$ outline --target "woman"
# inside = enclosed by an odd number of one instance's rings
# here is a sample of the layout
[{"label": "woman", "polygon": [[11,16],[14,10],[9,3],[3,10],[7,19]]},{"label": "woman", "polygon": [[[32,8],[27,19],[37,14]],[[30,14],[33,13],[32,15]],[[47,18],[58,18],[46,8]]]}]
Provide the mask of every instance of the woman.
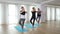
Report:
[{"label": "woman", "polygon": [[21,25],[22,29],[23,29],[25,21],[25,16],[26,12],[24,7],[21,7],[22,10],[20,12],[20,19],[19,24]]},{"label": "woman", "polygon": [[37,15],[38,23],[38,25],[41,17],[41,12],[39,8],[38,7]]},{"label": "woman", "polygon": [[[35,7],[33,7],[31,13],[32,11],[32,16],[30,20],[30,21],[34,28],[34,24],[36,17],[36,11]],[[33,23],[32,21],[33,19]]]}]

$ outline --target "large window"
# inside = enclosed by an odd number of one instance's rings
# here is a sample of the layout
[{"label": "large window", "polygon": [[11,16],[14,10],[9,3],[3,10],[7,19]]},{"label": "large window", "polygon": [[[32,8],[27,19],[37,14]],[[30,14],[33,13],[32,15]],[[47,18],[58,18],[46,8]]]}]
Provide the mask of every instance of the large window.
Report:
[{"label": "large window", "polygon": [[18,19],[17,16],[17,10],[16,5],[10,4],[8,6],[8,13],[7,20],[9,24],[16,23],[19,21],[16,19]]},{"label": "large window", "polygon": [[60,20],[60,8],[56,8],[56,20]]},{"label": "large window", "polygon": [[53,6],[51,9],[51,15],[52,13],[51,19],[54,20],[55,20],[55,8]]},{"label": "large window", "polygon": [[47,7],[47,20],[50,20],[50,7]]},{"label": "large window", "polygon": [[60,8],[56,7],[47,7],[47,20],[60,20]]},{"label": "large window", "polygon": [[2,5],[1,3],[0,5],[0,24],[2,24],[3,16]]},{"label": "large window", "polygon": [[[26,12],[28,11],[27,10],[26,5],[20,5],[18,6],[19,5],[9,4],[8,6],[8,10],[7,15],[8,13],[7,18],[8,16],[7,21],[7,23],[12,24],[14,23],[15,24],[19,22],[20,16],[20,11],[22,6],[25,8]],[[27,20],[27,12],[26,14],[25,18],[26,16],[26,20]]]}]

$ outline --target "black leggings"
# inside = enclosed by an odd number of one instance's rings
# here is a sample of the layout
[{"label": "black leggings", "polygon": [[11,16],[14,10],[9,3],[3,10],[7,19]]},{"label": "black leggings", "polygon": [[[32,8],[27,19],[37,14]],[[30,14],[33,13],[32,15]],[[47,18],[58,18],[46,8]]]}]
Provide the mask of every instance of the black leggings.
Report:
[{"label": "black leggings", "polygon": [[39,19],[38,22],[39,23],[41,16],[37,16],[37,19]]},{"label": "black leggings", "polygon": [[21,26],[23,30],[25,19],[20,19],[19,22],[19,23]]},{"label": "black leggings", "polygon": [[41,20],[40,19],[41,16],[37,16],[37,19]]},{"label": "black leggings", "polygon": [[[35,17],[31,17],[30,22],[34,27],[34,23],[36,18]],[[33,23],[32,21],[33,19]]]}]

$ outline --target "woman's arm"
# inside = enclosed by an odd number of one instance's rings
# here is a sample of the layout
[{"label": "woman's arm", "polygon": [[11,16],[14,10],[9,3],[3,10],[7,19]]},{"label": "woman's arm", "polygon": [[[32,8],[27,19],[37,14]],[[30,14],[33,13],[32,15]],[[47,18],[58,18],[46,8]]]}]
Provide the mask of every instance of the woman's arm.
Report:
[{"label": "woman's arm", "polygon": [[22,11],[19,12],[22,13]]}]

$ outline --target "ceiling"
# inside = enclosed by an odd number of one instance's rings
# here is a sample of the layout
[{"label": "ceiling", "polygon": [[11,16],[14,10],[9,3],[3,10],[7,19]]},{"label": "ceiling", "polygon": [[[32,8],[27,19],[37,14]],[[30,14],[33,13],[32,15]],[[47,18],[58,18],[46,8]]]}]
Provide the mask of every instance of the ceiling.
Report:
[{"label": "ceiling", "polygon": [[60,6],[60,0],[56,0],[52,1],[45,4],[51,5],[55,5]]},{"label": "ceiling", "polygon": [[30,4],[34,3],[43,4],[54,5],[60,5],[60,0],[0,0],[0,2],[5,2],[16,3],[24,3],[22,4],[26,3],[29,4],[30,2]]},{"label": "ceiling", "polygon": [[31,2],[40,3],[45,1],[49,1],[47,0],[20,0],[22,1]]},{"label": "ceiling", "polygon": [[38,3],[40,3],[46,1],[50,1],[48,0],[0,0],[0,2],[5,2],[10,1],[17,2],[21,1],[26,2]]}]

